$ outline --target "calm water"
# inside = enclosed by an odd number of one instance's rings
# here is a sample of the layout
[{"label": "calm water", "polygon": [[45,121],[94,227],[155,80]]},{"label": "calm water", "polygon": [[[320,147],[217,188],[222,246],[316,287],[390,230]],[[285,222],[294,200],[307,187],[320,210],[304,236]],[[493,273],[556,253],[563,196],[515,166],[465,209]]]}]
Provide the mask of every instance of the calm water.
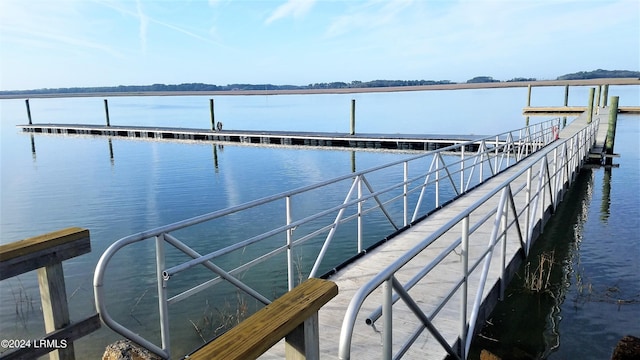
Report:
[{"label": "calm water", "polygon": [[[620,167],[610,168],[587,168],[582,171],[576,183],[532,250],[531,257],[522,267],[506,292],[506,300],[495,309],[490,322],[476,342],[476,352],[484,347],[502,358],[519,359],[543,358],[552,359],[609,359],[616,344],[624,335],[640,335],[640,244],[640,131],[640,116],[622,116],[618,118],[615,152],[621,154],[613,161]],[[553,258],[553,265],[542,272],[544,276],[550,275],[547,285],[539,291],[532,291],[528,281],[539,264],[539,257]]]},{"label": "calm water", "polygon": [[[334,151],[314,149],[289,149],[115,139],[42,135],[34,136],[33,151],[30,135],[19,133],[15,125],[27,122],[24,100],[1,100],[0,104],[1,172],[0,242],[5,243],[70,226],[86,227],[91,230],[92,252],[64,263],[72,319],[81,319],[93,313],[92,273],[99,255],[112,243],[123,236],[348,173],[406,157],[403,153]],[[468,134],[492,134],[523,126],[522,107],[526,101],[526,88],[510,89],[335,95],[240,96],[216,96],[216,120],[224,122],[224,129],[293,130],[346,132],[349,128],[350,99],[357,99],[357,132]],[[209,126],[208,97],[125,97],[109,99],[111,123],[115,125],[148,125],[205,128]],[[144,320],[156,316],[142,304],[152,303],[153,283],[141,277],[154,267],[150,248],[140,245],[115,260],[118,265],[109,281],[123,285],[112,290],[117,294],[113,307],[123,309],[120,320],[144,334],[157,334],[156,323]],[[39,336],[43,331],[35,273],[0,282],[0,332],[3,338]],[[612,171],[609,223],[614,217],[622,223],[614,227],[627,229],[628,244],[637,244],[625,253],[638,254],[637,187],[630,197],[625,184],[638,184],[639,165],[622,152],[625,146],[637,146],[637,117],[623,117],[619,124],[636,129],[635,138],[630,130],[617,140],[616,150],[624,155],[619,160],[621,167]],[[79,99],[32,99],[31,106],[34,122],[102,124],[104,119],[102,98]],[[227,303],[209,304],[206,299],[197,298],[183,306],[198,308],[195,314],[185,315],[172,331],[181,343],[197,343],[199,339],[188,319],[196,322],[220,315],[233,306]],[[103,329],[75,344],[77,351],[87,358],[99,358],[105,346],[118,338],[109,330]],[[610,268],[607,258],[588,267],[590,272],[605,267],[610,279],[637,277],[637,263],[624,263]],[[565,88],[533,88],[532,105],[562,105]],[[611,87],[609,95],[619,95],[621,105],[637,105],[640,101],[637,88]],[[570,105],[583,105],[586,101],[588,88],[571,88]],[[224,233],[230,240],[247,230],[246,223],[239,223]],[[389,230],[381,226],[375,236],[383,237]],[[637,304],[623,307],[639,315]],[[595,184],[592,198],[602,191]],[[593,182],[603,178],[596,169]],[[569,350],[573,346],[570,340],[562,338]],[[585,266],[584,244],[579,250]],[[605,311],[599,318],[603,322],[610,315]],[[605,257],[604,252],[593,250],[597,257]],[[591,227],[602,228],[599,220]],[[563,314],[563,319],[574,319],[568,314]],[[624,172],[635,166],[635,173]],[[614,258],[616,253],[605,253]]]}]

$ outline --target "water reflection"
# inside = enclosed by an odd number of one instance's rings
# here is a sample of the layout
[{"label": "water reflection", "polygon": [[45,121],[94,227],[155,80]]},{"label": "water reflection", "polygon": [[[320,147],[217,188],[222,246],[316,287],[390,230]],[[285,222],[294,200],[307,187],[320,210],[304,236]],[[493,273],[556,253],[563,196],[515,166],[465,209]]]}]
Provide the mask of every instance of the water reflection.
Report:
[{"label": "water reflection", "polygon": [[593,193],[594,181],[594,170],[586,169],[581,172],[574,185],[558,208],[556,213],[545,227],[545,231],[535,244],[528,259],[521,266],[505,293],[505,300],[497,305],[479,336],[474,340],[469,358],[478,358],[481,350],[485,349],[504,359],[532,359],[545,358],[560,346],[560,323],[562,319],[561,306],[566,299],[568,290],[572,283],[581,281],[580,262],[579,258],[582,235]]},{"label": "water reflection", "polygon": [[611,182],[612,172],[610,167],[606,167],[604,170],[603,184],[602,189],[602,196],[600,212],[600,220],[606,225],[608,221],[610,214],[610,207],[611,203],[610,199],[611,193]]}]

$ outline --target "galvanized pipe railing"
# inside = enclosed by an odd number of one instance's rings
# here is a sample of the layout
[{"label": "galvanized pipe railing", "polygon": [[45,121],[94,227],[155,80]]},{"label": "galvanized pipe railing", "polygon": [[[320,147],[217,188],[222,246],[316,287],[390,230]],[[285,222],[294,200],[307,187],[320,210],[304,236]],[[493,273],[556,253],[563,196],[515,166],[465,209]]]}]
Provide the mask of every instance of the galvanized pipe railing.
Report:
[{"label": "galvanized pipe railing", "polygon": [[[112,244],[99,259],[94,276],[94,288],[96,307],[104,323],[120,334],[132,340],[164,358],[170,358],[170,343],[168,305],[176,303],[221,281],[226,280],[266,305],[270,300],[238,279],[235,275],[282,252],[287,252],[287,285],[290,290],[295,284],[293,248],[301,245],[319,235],[327,233],[321,250],[317,256],[309,277],[316,277],[337,229],[342,224],[352,221],[357,223],[357,253],[364,251],[363,229],[365,225],[364,218],[370,213],[381,212],[395,230],[409,226],[409,213],[413,223],[449,199],[442,200],[448,187],[455,197],[520,161],[554,141],[552,136],[553,128],[559,125],[559,119],[553,119],[539,124],[474,141],[465,142],[336,178],[192,218],[125,237]],[[156,272],[159,301],[161,339],[162,345],[158,346],[117,322],[107,310],[104,278],[107,267],[113,256],[124,247],[148,239],[156,239]],[[170,233],[199,224],[275,203],[284,202],[283,224],[266,230],[259,234],[236,242],[232,245],[201,255]],[[300,214],[293,208],[292,199],[303,194],[328,188],[346,181],[349,185],[343,201],[313,214]],[[283,236],[284,240],[282,245],[231,270],[225,270],[212,262],[224,255],[264,241],[275,236]],[[173,275],[201,264],[216,274],[213,278],[171,297],[167,294],[167,287]],[[375,175],[401,165],[402,180],[393,185],[376,189],[370,181]],[[193,259],[168,268],[164,263],[164,247],[167,243]],[[335,213],[334,221],[294,238],[293,233],[296,228]],[[423,204],[430,188],[435,198],[434,207],[424,209]],[[397,219],[389,207],[397,202],[401,204],[403,214]],[[431,158],[431,164],[427,171],[420,171],[421,162]],[[413,177],[409,176],[409,165],[419,173]],[[355,214],[346,214],[345,209],[356,206]],[[477,145],[478,151],[470,155],[467,149]],[[367,207],[363,206],[367,200],[373,200],[375,205]],[[414,208],[410,203],[410,196],[416,196]]]},{"label": "galvanized pipe railing", "polygon": [[[575,179],[594,142],[599,123],[598,119],[567,140],[560,140],[526,160],[522,169],[495,187],[474,203],[398,258],[358,290],[349,304],[342,324],[339,347],[339,359],[349,359],[352,339],[357,317],[365,301],[378,289],[382,289],[381,305],[366,318],[366,324],[373,325],[379,318],[383,318],[383,359],[401,358],[425,329],[430,332],[451,357],[462,360],[467,357],[479,312],[490,265],[496,245],[500,244],[501,288],[504,292],[504,273],[506,266],[507,235],[515,235],[519,246],[527,255],[531,245],[535,227],[541,234],[544,227],[546,210],[555,209],[568,187]],[[442,261],[457,249],[461,250],[461,273],[448,292],[440,295],[445,299],[425,314],[407,292],[417,285]],[[393,338],[392,318],[393,306],[400,299],[413,311],[420,325],[395,354],[391,351]],[[460,328],[457,340],[461,346],[456,352],[432,323],[437,315],[457,293],[460,297]],[[396,276],[408,263],[444,235],[450,232],[461,234],[404,284],[399,283]],[[469,259],[469,237],[484,224],[492,228],[486,250],[474,259]],[[480,278],[470,315],[468,311],[469,277],[478,269]],[[499,194],[499,201],[487,211],[486,205]],[[470,224],[470,215],[481,216],[476,223]],[[537,167],[537,184],[532,184],[532,175]]]}]

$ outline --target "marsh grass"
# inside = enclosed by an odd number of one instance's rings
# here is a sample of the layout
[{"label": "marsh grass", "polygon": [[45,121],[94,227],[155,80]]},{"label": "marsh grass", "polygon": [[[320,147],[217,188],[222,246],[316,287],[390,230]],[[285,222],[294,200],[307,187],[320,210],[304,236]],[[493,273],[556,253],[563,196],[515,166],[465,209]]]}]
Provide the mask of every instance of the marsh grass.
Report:
[{"label": "marsh grass", "polygon": [[551,284],[550,277],[551,279],[551,273],[555,263],[555,252],[551,250],[538,255],[537,267],[533,270],[531,270],[531,262],[528,262],[525,266],[524,283],[526,290],[538,293],[548,291]]},{"label": "marsh grass", "polygon": [[37,300],[27,291],[19,276],[16,276],[15,278],[18,284],[17,288],[13,286],[13,281],[9,282],[12,295],[15,305],[16,322],[20,324],[26,330],[31,314],[35,311],[34,304]]}]

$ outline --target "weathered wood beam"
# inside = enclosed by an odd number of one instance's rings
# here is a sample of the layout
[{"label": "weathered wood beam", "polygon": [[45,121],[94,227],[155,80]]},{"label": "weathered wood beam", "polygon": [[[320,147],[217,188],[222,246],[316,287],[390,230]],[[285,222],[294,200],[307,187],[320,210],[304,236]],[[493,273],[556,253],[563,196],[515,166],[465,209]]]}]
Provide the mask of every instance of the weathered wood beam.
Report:
[{"label": "weathered wood beam", "polygon": [[91,251],[89,230],[75,227],[65,229],[30,238],[3,245],[0,245],[0,280],[2,280],[16,276],[29,271],[59,263],[64,260],[78,256],[87,253]]}]

